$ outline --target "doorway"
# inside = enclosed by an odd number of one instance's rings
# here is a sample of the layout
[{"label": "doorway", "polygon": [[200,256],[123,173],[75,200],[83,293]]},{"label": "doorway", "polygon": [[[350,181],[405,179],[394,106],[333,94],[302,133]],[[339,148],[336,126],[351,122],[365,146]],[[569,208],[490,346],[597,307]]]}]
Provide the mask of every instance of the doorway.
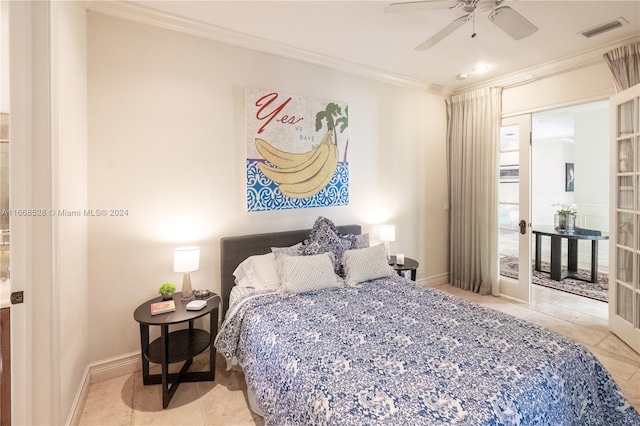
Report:
[{"label": "doorway", "polygon": [[[609,100],[566,107],[532,114],[532,166],[531,170],[532,186],[532,222],[534,229],[538,226],[555,226],[554,217],[559,210],[575,210],[575,227],[609,235]],[[551,280],[545,272],[533,274],[534,283],[555,289],[606,302],[608,297],[609,240],[598,240],[596,260],[598,268],[596,282],[590,283],[592,259],[591,252],[592,240],[577,240],[577,279],[568,278],[560,281]],[[541,259],[550,260],[550,238],[541,238]],[[568,269],[568,239],[562,238],[562,270]],[[547,270],[546,264],[541,268]]]},{"label": "doorway", "polygon": [[[540,226],[554,227],[554,216],[558,210],[565,208],[576,208],[575,226],[608,235],[609,229],[609,100],[590,103],[544,111],[531,114],[531,224],[534,229]],[[542,272],[533,270],[531,276],[532,284],[570,293],[605,302],[608,298],[608,285],[609,247],[608,240],[599,241],[597,245],[597,283],[592,283],[578,279],[551,280],[548,273],[550,256],[550,238],[541,238]],[[523,254],[509,240],[513,241],[516,229],[513,220],[506,222],[502,207],[500,220],[501,238],[500,254],[501,258],[501,276],[518,277],[518,256]],[[585,279],[591,278],[591,241],[578,241],[578,275]],[[568,241],[562,238],[562,267],[565,271],[568,266]],[[509,184],[504,183],[501,170],[500,188],[508,188]],[[535,241],[531,242],[530,253],[535,253]]]}]

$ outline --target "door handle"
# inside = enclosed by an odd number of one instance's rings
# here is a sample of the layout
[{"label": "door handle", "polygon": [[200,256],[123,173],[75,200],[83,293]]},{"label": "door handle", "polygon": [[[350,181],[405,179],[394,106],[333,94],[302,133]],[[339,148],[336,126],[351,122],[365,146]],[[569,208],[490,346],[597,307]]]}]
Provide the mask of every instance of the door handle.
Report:
[{"label": "door handle", "polygon": [[520,231],[521,234],[526,234],[527,230],[527,223],[525,220],[521,220],[519,223]]}]

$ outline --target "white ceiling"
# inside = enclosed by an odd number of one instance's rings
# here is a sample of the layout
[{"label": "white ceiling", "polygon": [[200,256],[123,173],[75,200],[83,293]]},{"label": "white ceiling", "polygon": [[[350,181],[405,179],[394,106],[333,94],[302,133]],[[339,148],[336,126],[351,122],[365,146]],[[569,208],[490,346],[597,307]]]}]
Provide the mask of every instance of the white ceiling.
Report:
[{"label": "white ceiling", "polygon": [[[472,39],[473,25],[469,22],[429,50],[420,52],[413,49],[455,19],[465,13],[459,10],[442,9],[395,13],[383,12],[390,1],[184,1],[136,1],[128,3],[163,13],[174,18],[185,18],[181,21],[224,32],[224,41],[259,49],[264,46],[288,56],[320,63],[334,64],[338,62],[393,76],[444,91],[458,91],[506,76],[516,80],[527,75],[527,70],[558,60],[579,62],[604,52],[620,44],[638,40],[640,36],[640,1],[602,1],[506,0],[505,5],[512,7],[540,29],[528,38],[516,42],[481,14],[477,16],[475,26],[476,37]],[[579,32],[620,17],[629,23],[615,30],[587,39]],[[490,66],[488,73],[477,75],[469,71],[480,62]],[[104,2],[96,1],[89,7],[99,10],[105,6]],[[461,73],[468,73],[468,79],[460,81],[454,77]]]}]

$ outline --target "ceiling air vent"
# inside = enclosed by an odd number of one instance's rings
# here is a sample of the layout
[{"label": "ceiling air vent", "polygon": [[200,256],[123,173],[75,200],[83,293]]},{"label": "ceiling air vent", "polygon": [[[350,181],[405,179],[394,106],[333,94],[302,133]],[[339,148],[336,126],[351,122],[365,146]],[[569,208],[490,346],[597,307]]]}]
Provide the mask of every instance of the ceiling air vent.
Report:
[{"label": "ceiling air vent", "polygon": [[620,17],[616,19],[586,30],[582,31],[580,34],[587,38],[590,38],[595,36],[615,29],[623,26],[623,25],[628,23],[624,18]]}]

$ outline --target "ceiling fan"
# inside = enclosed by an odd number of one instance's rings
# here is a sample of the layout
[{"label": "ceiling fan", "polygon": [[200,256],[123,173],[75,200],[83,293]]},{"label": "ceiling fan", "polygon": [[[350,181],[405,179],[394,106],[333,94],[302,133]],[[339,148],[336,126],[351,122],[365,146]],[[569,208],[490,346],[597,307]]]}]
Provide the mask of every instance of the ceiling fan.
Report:
[{"label": "ceiling fan", "polygon": [[[527,37],[538,31],[537,27],[509,6],[502,6],[503,0],[425,0],[421,1],[393,3],[384,8],[386,13],[409,11],[441,9],[460,9],[466,14],[456,19],[414,49],[420,51],[429,49],[452,33],[466,22],[471,21],[475,22],[475,11],[488,14],[488,19],[515,40],[519,40]],[[471,37],[476,37],[475,26]]]}]

